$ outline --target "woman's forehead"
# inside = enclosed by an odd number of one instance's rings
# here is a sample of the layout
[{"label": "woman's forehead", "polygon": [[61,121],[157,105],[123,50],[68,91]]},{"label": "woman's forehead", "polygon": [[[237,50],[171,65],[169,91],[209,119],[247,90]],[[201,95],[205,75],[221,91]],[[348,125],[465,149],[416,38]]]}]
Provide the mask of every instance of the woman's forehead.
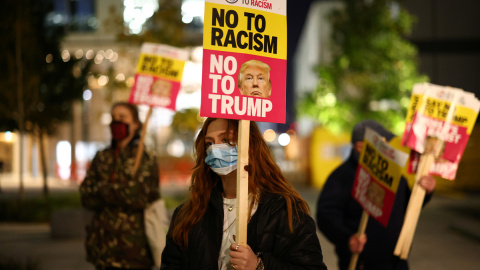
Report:
[{"label": "woman's forehead", "polygon": [[212,122],[209,125],[207,129],[207,136],[208,134],[219,133],[225,133],[228,127],[228,121],[224,119],[217,119]]},{"label": "woman's forehead", "polygon": [[[209,124],[208,129],[207,127],[206,137],[210,137],[226,134],[228,126],[228,121],[224,119],[217,119],[215,120]],[[233,134],[234,132],[230,126],[230,130],[229,133]]]},{"label": "woman's forehead", "polygon": [[112,114],[116,114],[116,115],[120,114],[124,114],[131,115],[131,113],[129,109],[124,106],[119,106],[121,105],[114,107],[112,111]]}]

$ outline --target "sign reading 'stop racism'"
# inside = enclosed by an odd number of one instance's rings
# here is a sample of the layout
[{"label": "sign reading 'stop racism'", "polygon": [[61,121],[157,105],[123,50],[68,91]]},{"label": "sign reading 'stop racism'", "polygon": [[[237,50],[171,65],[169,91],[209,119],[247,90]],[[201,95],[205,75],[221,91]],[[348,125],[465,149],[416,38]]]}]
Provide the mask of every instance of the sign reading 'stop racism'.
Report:
[{"label": "sign reading 'stop racism'", "polygon": [[206,0],[205,5],[204,38],[202,85],[201,116],[232,119],[237,119],[281,123],[285,123],[286,67],[287,43],[286,0],[268,0],[264,1],[246,0]]}]

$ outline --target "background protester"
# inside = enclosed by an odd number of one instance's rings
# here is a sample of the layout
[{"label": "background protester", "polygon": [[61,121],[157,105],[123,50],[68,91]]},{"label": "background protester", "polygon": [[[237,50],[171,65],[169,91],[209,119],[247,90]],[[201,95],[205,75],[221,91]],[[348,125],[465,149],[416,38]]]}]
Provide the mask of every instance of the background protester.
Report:
[{"label": "background protester", "polygon": [[87,228],[87,237],[85,242],[87,254],[87,260],[95,265],[97,269],[150,269],[153,264],[151,253],[147,243],[144,227],[144,209],[150,203],[159,198],[159,183],[158,166],[155,156],[146,150],[143,151],[139,168],[133,177],[132,172],[138,147],[139,135],[141,128],[137,109],[134,105],[127,103],[117,103],[112,108],[112,121],[111,125],[112,139],[111,146],[103,151],[99,151],[94,158],[80,189],[82,203],[84,207],[94,212],[93,220]]},{"label": "background protester", "polygon": [[[355,126],[352,133],[352,140],[353,148],[349,158],[335,170],[329,176],[317,202],[317,224],[322,233],[335,245],[335,250],[338,257],[339,268],[343,270],[348,268],[352,253],[360,253],[356,269],[381,270],[396,269],[394,270],[408,269],[408,262],[392,255],[403,224],[405,214],[411,192],[406,181],[402,176],[396,195],[388,226],[386,228],[373,218],[369,218],[365,234],[360,238],[357,233],[363,209],[351,195],[366,128],[372,129],[389,141],[395,136],[378,122],[371,120],[364,120]],[[419,184],[426,189],[427,195],[425,201],[429,200],[436,184],[434,176],[426,176],[421,179]]]}]

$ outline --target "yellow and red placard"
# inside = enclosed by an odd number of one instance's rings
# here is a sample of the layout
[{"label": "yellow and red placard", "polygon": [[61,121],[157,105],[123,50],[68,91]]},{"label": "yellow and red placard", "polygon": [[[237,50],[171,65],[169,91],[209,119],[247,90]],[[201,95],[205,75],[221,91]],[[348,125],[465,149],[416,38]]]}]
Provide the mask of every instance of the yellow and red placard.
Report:
[{"label": "yellow and red placard", "polygon": [[176,100],[180,89],[180,84],[182,77],[185,63],[188,58],[188,51],[181,49],[161,44],[148,43],[144,43],[141,48],[140,55],[136,70],[135,78],[135,82],[132,88],[129,100],[130,103],[148,105],[152,107],[164,107],[175,111]]},{"label": "yellow and red placard", "polygon": [[352,195],[357,202],[361,205],[366,212],[384,226],[387,226],[394,202],[399,183],[402,176],[402,170],[406,163],[408,155],[402,151],[396,149],[383,140],[381,136],[371,129],[367,128],[354,183],[352,191]]},{"label": "yellow and red placard", "polygon": [[[443,141],[442,151],[430,170],[431,174],[440,176],[447,179],[454,180],[459,163],[477,118],[480,105],[479,100],[475,97],[473,93],[466,92],[461,89],[436,85],[433,84],[423,83],[414,86],[406,120],[406,128],[402,140],[402,144],[414,150],[411,154],[411,161],[409,167],[409,172],[415,172],[421,152],[423,153],[427,138],[437,138]],[[450,119],[447,118],[450,113]]]},{"label": "yellow and red placard", "polygon": [[202,93],[200,115],[204,117],[209,117],[246,120],[281,123],[285,123],[286,73],[287,41],[286,0],[205,0],[203,54]]}]

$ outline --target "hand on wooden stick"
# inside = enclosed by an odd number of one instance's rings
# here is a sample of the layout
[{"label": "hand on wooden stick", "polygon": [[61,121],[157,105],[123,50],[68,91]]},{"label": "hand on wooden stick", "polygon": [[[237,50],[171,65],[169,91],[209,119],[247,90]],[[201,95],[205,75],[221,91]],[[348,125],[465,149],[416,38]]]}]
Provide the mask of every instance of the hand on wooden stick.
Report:
[{"label": "hand on wooden stick", "polygon": [[367,238],[366,234],[362,234],[360,237],[357,233],[353,235],[352,235],[349,240],[349,248],[352,253],[356,253],[358,254],[362,252],[365,244],[366,244],[367,240]]},{"label": "hand on wooden stick", "polygon": [[424,188],[427,194],[428,194],[432,193],[436,185],[436,179],[431,175],[424,175],[426,176],[422,176],[418,183],[419,183],[420,186]]},{"label": "hand on wooden stick", "polygon": [[253,270],[256,268],[257,262],[257,257],[250,247],[250,246],[247,245],[245,246],[234,243],[230,246],[230,254],[231,258],[230,261],[232,265],[235,270]]}]

